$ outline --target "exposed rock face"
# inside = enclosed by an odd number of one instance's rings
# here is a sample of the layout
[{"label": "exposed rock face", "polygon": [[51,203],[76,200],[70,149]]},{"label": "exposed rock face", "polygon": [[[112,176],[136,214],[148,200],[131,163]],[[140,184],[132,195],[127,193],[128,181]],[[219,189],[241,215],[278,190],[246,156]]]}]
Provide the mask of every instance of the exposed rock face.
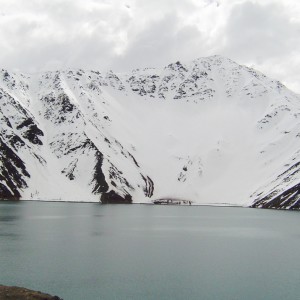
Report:
[{"label": "exposed rock face", "polygon": [[128,194],[123,197],[117,194],[113,191],[111,191],[107,193],[103,193],[101,197],[101,202],[104,204],[128,204],[132,203],[132,199],[131,195]]},{"label": "exposed rock face", "polygon": [[17,200],[21,198],[20,190],[27,187],[26,177],[31,177],[27,171],[24,163],[14,151],[14,150],[4,143],[0,137],[0,152],[1,156],[0,175],[0,198],[5,199],[13,200]]},{"label": "exposed rock face", "polygon": [[[64,72],[47,72],[36,77],[27,76],[20,74],[10,74],[2,69],[2,79],[0,74],[0,199],[28,199],[82,201],[100,201],[101,196],[109,190],[114,192],[120,203],[122,198],[127,203],[129,194],[135,192],[137,197],[149,197],[149,193],[144,192],[146,185],[143,179],[149,177],[140,167],[138,162],[128,150],[132,151],[133,145],[122,145],[110,131],[109,105],[101,94],[101,87],[109,85],[123,91],[120,79],[111,72],[104,80],[99,72],[70,71]],[[38,86],[34,91],[32,85]]]},{"label": "exposed rock face", "polygon": [[63,300],[57,296],[52,296],[48,294],[42,293],[38,291],[35,291],[20,287],[14,287],[0,285],[0,299],[3,300]]},{"label": "exposed rock face", "polygon": [[176,62],[159,69],[134,70],[128,74],[116,74],[111,71],[103,75],[100,71],[72,70],[48,72],[31,75],[0,70],[0,199],[17,199],[80,201],[111,203],[151,202],[156,199],[186,199],[194,203],[243,205],[255,207],[294,209],[299,209],[300,159],[300,97],[287,89],[280,83],[252,69],[239,65],[224,57],[214,56],[206,58],[200,58],[188,63]]},{"label": "exposed rock face", "polygon": [[296,185],[286,190],[278,195],[278,192],[273,193],[266,196],[256,201],[251,207],[260,208],[273,208],[282,209],[299,210],[300,208],[300,184],[296,184]]}]

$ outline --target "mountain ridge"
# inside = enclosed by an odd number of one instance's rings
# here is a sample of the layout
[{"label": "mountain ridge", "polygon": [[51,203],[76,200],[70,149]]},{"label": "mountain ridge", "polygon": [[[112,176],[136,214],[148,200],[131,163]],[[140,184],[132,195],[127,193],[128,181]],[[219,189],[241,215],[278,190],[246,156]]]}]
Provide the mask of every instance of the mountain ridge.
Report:
[{"label": "mountain ridge", "polygon": [[270,79],[261,73],[220,56],[198,58],[189,63],[174,62],[161,69],[150,68],[136,69],[129,73],[121,73],[78,70],[55,71],[30,74],[12,73],[2,69],[0,73],[0,120],[1,124],[0,145],[0,198],[77,201],[130,202],[140,202],[147,203],[160,198],[178,198],[190,200],[194,203],[223,204],[294,209],[299,208],[298,175],[300,123],[300,97],[275,80]]}]

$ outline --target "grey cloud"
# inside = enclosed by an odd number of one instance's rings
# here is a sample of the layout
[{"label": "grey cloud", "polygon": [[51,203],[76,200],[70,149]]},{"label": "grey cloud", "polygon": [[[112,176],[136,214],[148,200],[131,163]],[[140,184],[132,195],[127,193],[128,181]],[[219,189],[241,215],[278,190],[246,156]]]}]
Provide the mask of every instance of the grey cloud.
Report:
[{"label": "grey cloud", "polygon": [[[156,0],[148,1],[150,0],[137,0],[133,2],[133,6],[132,7],[136,9],[139,13],[147,13],[153,16],[158,16],[162,17],[164,15],[171,14],[176,13],[174,14],[178,14],[180,13],[185,14],[189,13],[193,11],[197,8],[196,4],[191,0]],[[203,2],[200,0],[200,1],[196,0],[199,2]]]},{"label": "grey cloud", "polygon": [[253,3],[249,1],[241,4],[234,7],[229,18],[224,34],[226,37],[226,44],[223,52],[228,55],[233,56],[241,60],[255,60],[259,63],[274,57],[283,57],[293,49],[299,50],[299,32],[300,28],[299,24],[291,23],[288,17],[284,14],[284,10],[282,6],[278,4],[261,5],[257,3]]},{"label": "grey cloud", "polygon": [[23,7],[13,14],[11,11],[11,6],[2,7],[6,12],[4,17],[0,20],[1,27],[0,30],[0,48],[8,50],[2,52],[0,59],[0,63],[2,67],[18,69],[26,71],[36,71],[55,68],[82,67],[89,68],[105,68],[107,63],[109,62],[119,41],[114,36],[125,27],[131,21],[127,11],[124,9],[112,6],[108,4],[98,8],[93,5],[92,9],[88,10],[88,3],[81,1],[64,1],[66,2],[58,1],[44,2],[38,1],[25,1]]},{"label": "grey cloud", "polygon": [[[269,0],[264,1],[252,0],[103,0],[53,0],[49,1],[33,0],[0,0],[0,67],[32,72],[49,69],[80,68],[105,70],[110,68],[119,71],[129,70],[133,68],[162,66],[178,60],[188,61],[198,57],[219,54],[227,56],[240,63],[253,66],[271,76],[292,85],[300,92],[299,66],[300,62],[300,25],[294,13],[293,20],[285,2]],[[300,7],[295,0],[286,0],[296,6]]]},{"label": "grey cloud", "polygon": [[300,23],[292,22],[290,17],[287,13],[284,6],[276,2],[266,5],[248,1],[234,6],[228,18],[228,21],[222,32],[225,42],[220,52],[224,55],[232,58],[240,63],[251,65],[255,68],[263,72],[267,75],[283,82],[296,91],[300,92],[299,58],[300,48]]},{"label": "grey cloud", "polygon": [[114,61],[114,67],[121,70],[127,69],[131,67],[146,67],[161,66],[176,60],[188,60],[197,56],[201,56],[201,49],[203,46],[204,41],[201,40],[201,34],[196,26],[179,26],[178,16],[174,15],[166,15],[161,20],[150,23],[147,28],[139,33],[130,43],[125,52]]}]

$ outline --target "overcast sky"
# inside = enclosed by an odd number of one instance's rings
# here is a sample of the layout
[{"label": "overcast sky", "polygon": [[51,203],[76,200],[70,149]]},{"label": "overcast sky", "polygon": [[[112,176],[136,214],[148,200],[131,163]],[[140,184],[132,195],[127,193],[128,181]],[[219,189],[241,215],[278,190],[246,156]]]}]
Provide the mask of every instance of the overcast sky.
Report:
[{"label": "overcast sky", "polygon": [[69,67],[103,70],[113,69],[118,72],[140,67],[160,67],[178,60],[188,61],[200,57],[218,54],[228,57],[239,63],[253,67],[271,77],[281,81],[294,91],[300,93],[300,0],[295,0],[0,0],[0,67],[27,72],[71,68]]}]

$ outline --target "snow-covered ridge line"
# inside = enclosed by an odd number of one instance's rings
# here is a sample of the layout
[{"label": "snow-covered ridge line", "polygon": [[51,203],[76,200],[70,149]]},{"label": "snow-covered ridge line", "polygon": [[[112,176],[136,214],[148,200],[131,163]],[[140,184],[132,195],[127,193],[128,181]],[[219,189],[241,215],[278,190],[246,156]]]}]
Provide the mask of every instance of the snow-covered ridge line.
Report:
[{"label": "snow-covered ridge line", "polygon": [[130,74],[117,74],[112,71],[105,73],[80,69],[29,74],[13,73],[7,70],[0,70],[0,199],[10,199],[81,201],[111,203],[151,203],[156,199],[182,199],[197,204],[223,204],[260,207],[299,208],[300,124],[300,97],[275,80],[270,79],[261,73],[220,56],[200,58],[188,63],[175,62],[160,69],[133,70]]}]

